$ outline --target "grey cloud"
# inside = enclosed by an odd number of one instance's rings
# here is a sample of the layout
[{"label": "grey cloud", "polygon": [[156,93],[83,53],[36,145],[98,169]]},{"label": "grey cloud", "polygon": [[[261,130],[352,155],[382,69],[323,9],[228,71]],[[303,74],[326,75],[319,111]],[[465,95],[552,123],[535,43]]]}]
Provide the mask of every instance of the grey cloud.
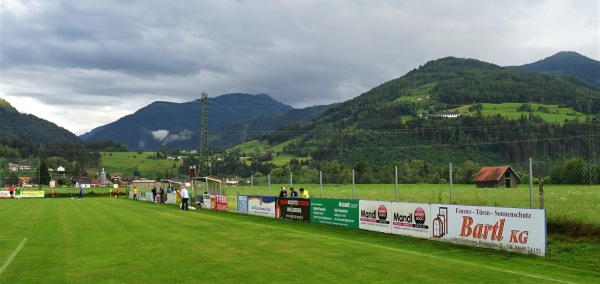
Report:
[{"label": "grey cloud", "polygon": [[340,102],[354,97],[388,80],[399,77],[430,60],[448,56],[470,57],[501,65],[513,65],[529,63],[563,50],[573,50],[595,59],[599,58],[597,37],[598,15],[598,1],[503,0],[483,1],[366,1],[362,0],[300,1],[115,1],[4,0],[0,12],[0,96],[15,98],[23,96],[32,97],[46,105],[66,105],[91,107],[90,101],[98,102],[96,107],[120,105],[130,113],[156,100],[182,102],[197,99],[201,91],[208,91],[211,96],[232,92],[265,93],[282,102],[297,107]]}]

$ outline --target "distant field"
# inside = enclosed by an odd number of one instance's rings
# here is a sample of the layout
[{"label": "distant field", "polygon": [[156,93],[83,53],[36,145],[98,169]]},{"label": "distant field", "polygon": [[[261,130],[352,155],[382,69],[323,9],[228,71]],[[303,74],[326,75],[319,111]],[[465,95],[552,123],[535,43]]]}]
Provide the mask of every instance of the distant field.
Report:
[{"label": "distant field", "polygon": [[277,283],[282,282],[327,283],[514,283],[552,282],[592,283],[600,279],[600,261],[596,256],[600,251],[600,246],[587,243],[565,241],[550,235],[547,257],[535,257],[501,251],[468,247],[438,242],[363,231],[205,210],[181,212],[176,206],[121,199],[88,198],[81,201],[65,198],[43,199],[0,200],[0,264],[0,283],[97,283]]},{"label": "distant field", "polygon": [[[156,152],[143,152],[141,155],[136,152],[101,152],[102,158],[102,163],[107,173],[122,173],[126,175],[133,175],[134,170],[138,170],[147,177],[151,178],[155,178],[157,173],[177,173],[178,169],[182,164],[181,162],[177,161],[161,159],[161,160],[150,159],[146,158],[151,155],[156,155]],[[175,174],[170,175],[175,177]]]},{"label": "distant field", "polygon": [[402,96],[398,98],[395,102],[406,101],[412,101],[417,102],[418,98],[425,99],[426,99],[426,97],[430,95],[430,91],[437,85],[437,82],[431,82],[433,83],[426,84],[418,87],[412,90],[409,96]]},{"label": "distant field", "polygon": [[[576,112],[571,108],[561,108],[557,105],[550,105],[534,103],[531,103],[532,113],[541,117],[544,121],[553,123],[556,122],[561,123],[567,120],[571,120],[578,118],[585,122],[586,117],[584,114]],[[498,114],[513,119],[517,119],[521,117],[521,115],[528,115],[530,112],[516,111],[523,103],[504,103],[500,104],[482,103],[483,106],[482,115],[487,116],[492,116]],[[468,109],[470,105],[464,106],[457,109],[461,114],[468,113]],[[540,106],[544,107],[549,110],[547,112],[537,111]]]},{"label": "distant field", "polygon": [[[293,142],[294,140],[284,142],[273,146],[269,146],[266,141],[253,140],[248,142],[241,144],[233,148],[237,150],[239,149],[241,153],[245,153],[248,155],[252,153],[258,153],[266,151],[273,151],[279,153],[273,160],[268,162],[275,164],[273,165],[282,166],[288,164],[290,160],[295,158],[301,161],[307,160],[311,158],[299,158],[292,155],[286,154],[280,154],[283,152],[283,148]],[[251,163],[251,159],[244,159],[245,163],[249,165]]]}]

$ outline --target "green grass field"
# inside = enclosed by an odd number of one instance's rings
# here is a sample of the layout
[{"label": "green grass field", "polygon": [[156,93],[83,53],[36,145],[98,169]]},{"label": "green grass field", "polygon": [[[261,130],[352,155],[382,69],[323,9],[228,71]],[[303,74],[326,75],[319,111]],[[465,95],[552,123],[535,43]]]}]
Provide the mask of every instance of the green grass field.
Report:
[{"label": "green grass field", "polygon": [[[531,103],[532,113],[535,115],[539,116],[545,121],[551,123],[562,123],[566,120],[573,120],[577,118],[585,122],[586,117],[583,113],[579,113],[573,110],[573,108],[561,108],[557,105],[551,105],[535,103]],[[483,106],[482,115],[487,116],[491,116],[499,114],[512,119],[519,119],[523,115],[529,115],[529,112],[517,111],[517,110],[523,103],[504,103],[500,104],[482,103]],[[469,105],[455,109],[461,113],[468,113]],[[544,107],[548,109],[548,112],[537,111],[539,107]]]},{"label": "green grass field", "polygon": [[179,168],[182,164],[182,162],[162,159],[158,160],[146,158],[150,155],[156,155],[156,152],[144,152],[140,154],[136,152],[102,152],[102,163],[105,168],[105,172],[110,173],[121,173],[128,176],[132,175],[136,169],[145,175],[155,179],[156,174],[162,174],[163,177],[165,173],[168,173],[172,176],[176,176]]},{"label": "green grass field", "polygon": [[600,246],[549,236],[548,257],[538,257],[364,231],[264,218],[209,210],[183,211],[172,205],[157,205],[146,202],[109,198],[85,198],[81,201],[68,198],[42,199],[0,200],[0,283],[164,283],[168,282],[191,283],[280,283],[373,283],[525,283],[542,282],[593,283],[600,279],[600,262],[596,256],[600,251]]}]

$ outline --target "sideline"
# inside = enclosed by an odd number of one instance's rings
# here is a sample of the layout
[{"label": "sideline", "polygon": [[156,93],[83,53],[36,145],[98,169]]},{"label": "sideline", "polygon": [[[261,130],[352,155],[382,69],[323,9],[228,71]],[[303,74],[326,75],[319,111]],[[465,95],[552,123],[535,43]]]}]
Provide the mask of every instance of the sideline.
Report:
[{"label": "sideline", "polygon": [[[260,226],[272,229],[288,231],[293,232],[297,234],[301,234],[322,237],[340,241],[358,244],[365,246],[370,246],[405,253],[448,261],[496,271],[522,276],[548,281],[563,283],[576,283],[563,280],[516,271],[498,268],[497,267],[489,266],[453,259],[440,256],[433,253],[426,253],[390,247],[371,243],[345,239],[323,235],[285,228],[277,227],[263,224],[259,224],[247,221],[235,221],[235,223],[243,223],[255,226]],[[232,220],[224,217],[209,215],[203,215],[203,217],[208,217],[218,219],[226,220],[230,222],[234,222]],[[240,213],[232,213],[236,215]]]},{"label": "sideline", "polygon": [[3,271],[9,266],[13,259],[22,248],[27,240],[27,238],[24,238],[21,242],[20,244],[13,252],[9,257],[4,264],[0,269],[0,275],[2,275]]}]

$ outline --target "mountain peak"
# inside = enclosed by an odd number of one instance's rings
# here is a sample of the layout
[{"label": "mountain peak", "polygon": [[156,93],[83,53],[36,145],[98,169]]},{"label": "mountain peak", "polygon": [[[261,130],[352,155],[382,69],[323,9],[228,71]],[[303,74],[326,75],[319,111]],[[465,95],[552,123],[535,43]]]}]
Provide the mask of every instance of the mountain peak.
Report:
[{"label": "mountain peak", "polygon": [[600,62],[573,51],[561,51],[549,57],[535,62],[519,66],[509,66],[509,68],[521,71],[540,72],[555,75],[570,75],[579,77],[594,86],[600,87]]}]

